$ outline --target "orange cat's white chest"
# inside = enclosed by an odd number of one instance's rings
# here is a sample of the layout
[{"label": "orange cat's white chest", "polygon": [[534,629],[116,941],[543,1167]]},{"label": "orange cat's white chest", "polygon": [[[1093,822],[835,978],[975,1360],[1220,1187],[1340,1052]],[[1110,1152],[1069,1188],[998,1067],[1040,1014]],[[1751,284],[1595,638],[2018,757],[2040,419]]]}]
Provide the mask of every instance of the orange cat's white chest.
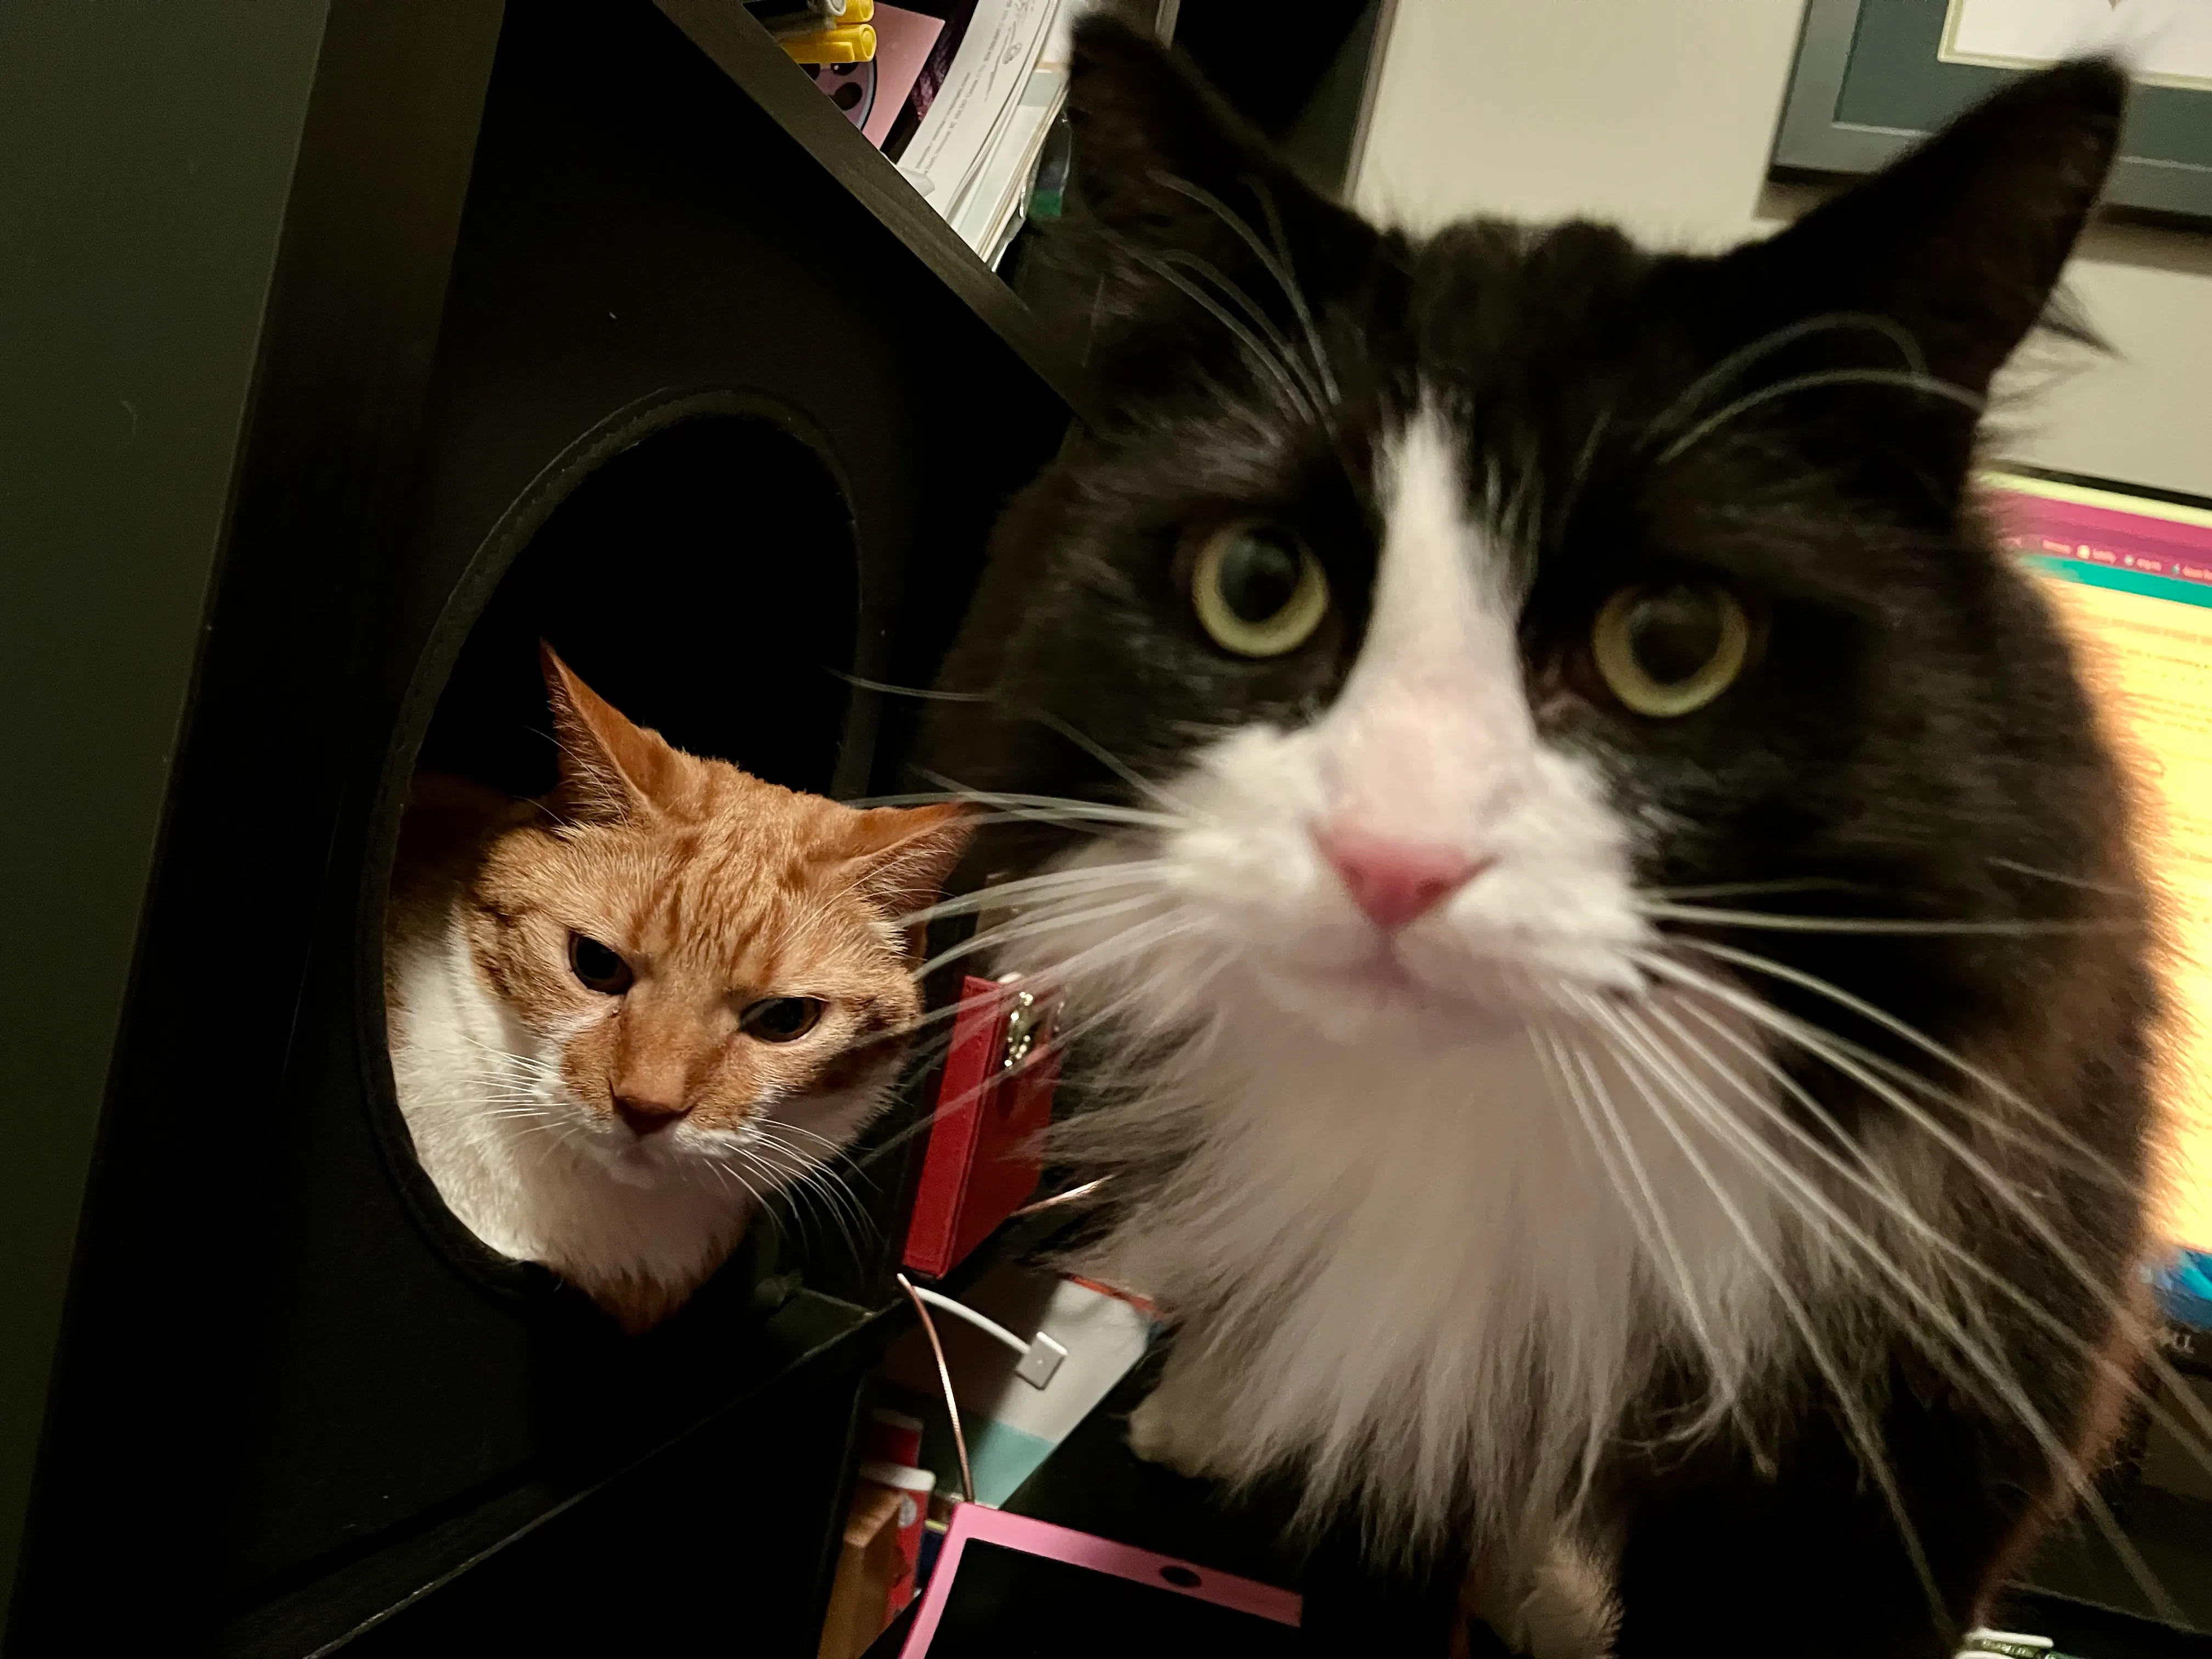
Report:
[{"label": "orange cat's white chest", "polygon": [[680,1296],[713,1269],[743,1231],[755,1203],[743,1186],[665,1136],[603,1144],[584,1132],[589,1116],[561,1078],[556,1048],[518,1020],[472,958],[464,929],[457,922],[396,943],[391,1022],[395,1085],[418,1156],[448,1205],[476,1236],[506,1255],[543,1262],[602,1299],[627,1283]]}]

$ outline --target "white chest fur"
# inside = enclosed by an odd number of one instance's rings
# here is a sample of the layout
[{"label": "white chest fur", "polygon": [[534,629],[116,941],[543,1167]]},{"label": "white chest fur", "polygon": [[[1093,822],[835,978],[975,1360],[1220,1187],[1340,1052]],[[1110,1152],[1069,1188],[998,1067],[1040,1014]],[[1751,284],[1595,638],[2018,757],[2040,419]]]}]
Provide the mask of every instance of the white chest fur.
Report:
[{"label": "white chest fur", "polygon": [[507,1256],[543,1262],[603,1299],[633,1286],[647,1291],[688,1291],[724,1256],[746,1225],[750,1200],[701,1160],[679,1158],[641,1145],[629,1156],[613,1156],[574,1131],[579,1108],[563,1089],[553,1051],[514,1018],[477,968],[459,923],[395,940],[390,1031],[396,1091],[419,1158],[448,1206],[483,1242]]},{"label": "white chest fur", "polygon": [[[1614,1426],[1661,1339],[1681,1335],[1683,1273],[1717,1359],[1742,1380],[1771,1336],[1771,1296],[1727,1206],[1763,1241],[1778,1224],[1760,1182],[1688,1128],[1688,1151],[1647,1112],[1626,1110],[1632,1085],[1594,1050],[1577,1100],[1563,1086],[1558,1062],[1523,1031],[1425,1052],[1334,1042],[1259,1020],[1221,1027],[1127,1130],[1133,1137],[1186,1138],[1187,1155],[1163,1192],[1109,1243],[1103,1270],[1158,1296],[1182,1323],[1175,1364],[1138,1428],[1142,1450],[1243,1479],[1294,1462],[1317,1502],[1360,1496],[1392,1531],[1417,1537],[1480,1510],[1480,1528],[1495,1539],[1546,1528]],[[1729,1193],[1717,1203],[1708,1174]]]}]

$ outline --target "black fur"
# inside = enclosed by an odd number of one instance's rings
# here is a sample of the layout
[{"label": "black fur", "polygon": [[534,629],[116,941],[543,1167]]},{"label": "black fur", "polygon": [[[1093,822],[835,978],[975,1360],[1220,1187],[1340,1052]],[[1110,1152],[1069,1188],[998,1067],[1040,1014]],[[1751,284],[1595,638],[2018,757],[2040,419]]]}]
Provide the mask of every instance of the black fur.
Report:
[{"label": "black fur", "polygon": [[[1651,886],[1826,878],[1832,886],[1774,902],[1817,912],[2057,924],[2020,937],[1729,936],[1860,994],[2024,1085],[2116,1169],[2140,1171],[2146,1130],[2143,1033],[2154,1006],[2118,785],[2063,645],[2026,581],[1996,556],[1965,492],[1978,424],[1970,401],[2038,322],[2112,156],[2126,83],[2109,64],[2077,63],[2019,80],[1911,156],[1771,240],[1717,258],[1648,253],[1601,225],[1462,224],[1424,240],[1376,229],[1307,190],[1188,75],[1135,33],[1098,21],[1080,34],[1073,100],[1082,207],[1056,253],[1091,289],[1092,364],[1107,416],[1014,506],[944,685],[989,701],[942,708],[926,744],[930,767],[966,786],[1112,800],[1130,793],[1099,750],[1149,777],[1168,776],[1206,736],[1253,720],[1296,721],[1328,705],[1360,647],[1380,529],[1370,477],[1376,441],[1425,388],[1453,410],[1477,517],[1518,516],[1536,553],[1522,624],[1527,677],[1549,742],[1595,757],[1621,806],[1679,824],[1637,873]],[[2049,1458],[2012,1422],[1966,1397],[1900,1341],[1877,1413],[1954,1629],[1931,1613],[1887,1511],[1814,1385],[1758,1454],[1730,1438],[1664,1457],[1628,1448],[1668,1407],[1654,1399],[1607,1472],[1607,1503],[1622,1531],[1620,1654],[1940,1655],[2056,1491]],[[1658,725],[1571,692],[1593,608],[1621,585],[1665,569],[1718,572],[1758,610],[1759,658],[1741,683],[1706,710]],[[1174,574],[1188,526],[1250,513],[1293,525],[1328,566],[1340,609],[1312,645],[1257,663],[1211,647]],[[2137,1200],[2081,1167],[1960,1121],[1956,1130],[2027,1191],[2116,1293],[2140,1241]],[[2018,1222],[1958,1184],[1964,1244],[2095,1345],[2112,1335],[2112,1316]],[[2045,1415],[2078,1440],[2090,1435],[2096,1374],[2016,1318],[1996,1317],[1994,1336]],[[1323,398],[1255,366],[1237,331],[1304,345],[1305,325],[1279,276],[1304,296],[1335,385]],[[1923,1059],[1886,1031],[1784,986],[1762,986],[1778,1004],[1908,1064]],[[1854,1136],[1886,1109],[1835,1072],[1800,1075]],[[1054,849],[1054,830],[987,843],[977,867],[1024,869]],[[1700,424],[1760,389],[1846,370],[1876,381],[1818,380]]]}]

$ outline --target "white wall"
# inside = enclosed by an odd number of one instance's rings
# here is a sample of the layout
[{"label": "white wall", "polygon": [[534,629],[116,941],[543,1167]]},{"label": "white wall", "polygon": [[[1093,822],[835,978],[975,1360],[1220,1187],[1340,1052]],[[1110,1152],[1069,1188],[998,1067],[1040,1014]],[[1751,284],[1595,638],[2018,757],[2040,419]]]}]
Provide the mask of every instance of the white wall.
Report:
[{"label": "white wall", "polygon": [[[1761,216],[1766,162],[1792,59],[1803,0],[1398,0],[1352,195],[1370,213],[1419,228],[1478,211],[1542,220],[1583,214],[1617,221],[1647,240],[1678,246],[1717,246],[1771,227]],[[2111,226],[2091,230],[2069,276],[2075,294],[2115,352],[2080,364],[2030,404],[2008,431],[2008,453],[2039,465],[2212,495],[2212,234]]]}]

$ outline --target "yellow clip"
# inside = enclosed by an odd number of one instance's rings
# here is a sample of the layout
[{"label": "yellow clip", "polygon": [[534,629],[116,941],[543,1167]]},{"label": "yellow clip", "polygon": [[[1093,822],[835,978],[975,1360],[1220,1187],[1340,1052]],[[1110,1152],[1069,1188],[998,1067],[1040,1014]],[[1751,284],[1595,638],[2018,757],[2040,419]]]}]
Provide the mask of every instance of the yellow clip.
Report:
[{"label": "yellow clip", "polygon": [[[794,61],[802,64],[838,64],[872,61],[877,52],[876,32],[867,24],[843,26],[780,39],[778,43]],[[848,15],[852,0],[848,0]]]},{"label": "yellow clip", "polygon": [[873,15],[875,0],[844,0],[844,7],[839,16],[840,25],[848,26],[871,22]]}]

